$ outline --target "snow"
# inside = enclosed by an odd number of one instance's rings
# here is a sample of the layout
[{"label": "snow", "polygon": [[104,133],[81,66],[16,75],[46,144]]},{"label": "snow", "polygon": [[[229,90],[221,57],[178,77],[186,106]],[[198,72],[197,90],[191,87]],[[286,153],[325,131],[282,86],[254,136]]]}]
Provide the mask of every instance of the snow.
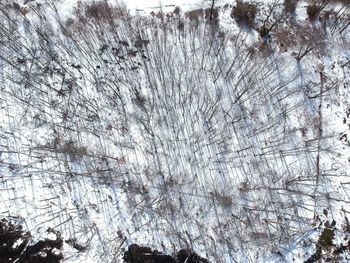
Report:
[{"label": "snow", "polygon": [[[129,0],[125,1],[115,0],[106,0],[110,4],[116,6],[126,7],[132,14],[148,14],[153,11],[154,12],[166,11],[167,12],[173,11],[175,7],[179,6],[182,11],[186,11],[195,9],[199,8],[203,8],[203,6],[210,6],[210,2],[203,0],[194,0],[190,1],[184,0],[164,0],[160,1],[154,0],[141,1],[137,0]],[[62,19],[66,19],[70,17],[76,7],[79,0],[62,0],[57,2],[57,6],[58,10],[60,10],[59,14]],[[84,3],[90,3],[95,2],[92,0],[84,0]],[[46,1],[42,0],[44,4]],[[218,1],[219,3],[223,1]]]},{"label": "snow", "polygon": [[[316,229],[315,224],[335,219],[338,225],[344,224],[350,198],[348,194],[349,143],[338,138],[348,132],[348,81],[349,68],[340,66],[348,59],[349,49],[338,34],[331,38],[325,54],[311,53],[299,62],[292,55],[300,47],[291,47],[282,54],[276,46],[272,54],[262,53],[258,32],[242,30],[230,17],[230,8],[220,8],[220,25],[212,25],[203,19],[189,21],[183,12],[202,7],[210,2],[164,1],[126,1],[132,14],[142,14],[119,20],[112,26],[87,19],[84,23],[88,30],[75,23],[70,36],[62,33],[57,20],[65,22],[72,16],[76,1],[56,1],[57,15],[43,0],[45,20],[33,12],[27,15],[29,32],[21,22],[15,38],[0,48],[2,95],[0,99],[0,175],[0,212],[3,217],[23,218],[27,229],[40,235],[49,227],[61,231],[65,239],[73,238],[90,249],[80,254],[66,243],[64,249],[67,262],[113,262],[114,255],[120,260],[123,249],[135,242],[171,253],[172,248],[192,247],[213,262],[302,262],[315,252],[315,244],[322,229]],[[183,10],[181,15],[161,19],[150,15],[150,11],[170,13],[177,4]],[[34,54],[36,61],[15,67],[9,62],[21,54],[28,59]],[[311,96],[320,93],[320,64],[329,90],[320,96]],[[297,9],[297,21],[307,24],[304,1]],[[37,27],[52,34],[47,43],[36,31]],[[137,39],[149,40],[147,46],[138,50],[134,46]],[[339,230],[336,240],[337,245],[346,234]],[[316,180],[318,154],[321,177]],[[182,32],[178,26],[182,20],[185,26]],[[17,50],[16,45],[23,46],[29,49]],[[317,135],[322,124],[322,139]],[[323,215],[324,208],[330,212],[328,216]],[[126,40],[128,47],[119,43]],[[224,1],[216,3],[224,7]]]},{"label": "snow", "polygon": [[132,9],[137,9],[142,10],[153,8],[151,9],[169,8],[173,8],[177,6],[178,6],[185,10],[193,9],[197,7],[203,7],[203,4],[208,6],[209,1],[201,0],[195,0],[191,1],[183,0],[160,0],[162,1],[157,0],[145,1],[130,0],[126,1],[123,1],[119,3],[124,4],[129,8]]}]

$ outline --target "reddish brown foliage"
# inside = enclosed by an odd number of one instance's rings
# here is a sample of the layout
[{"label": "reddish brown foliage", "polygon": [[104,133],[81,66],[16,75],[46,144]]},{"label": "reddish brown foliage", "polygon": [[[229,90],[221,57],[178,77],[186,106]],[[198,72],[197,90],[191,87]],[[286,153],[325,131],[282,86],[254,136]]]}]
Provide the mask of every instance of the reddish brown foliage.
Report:
[{"label": "reddish brown foliage", "polygon": [[247,26],[249,28],[253,28],[255,24],[255,20],[256,14],[258,10],[256,5],[251,3],[237,2],[237,6],[233,7],[231,14],[231,17],[235,19],[238,24]]}]

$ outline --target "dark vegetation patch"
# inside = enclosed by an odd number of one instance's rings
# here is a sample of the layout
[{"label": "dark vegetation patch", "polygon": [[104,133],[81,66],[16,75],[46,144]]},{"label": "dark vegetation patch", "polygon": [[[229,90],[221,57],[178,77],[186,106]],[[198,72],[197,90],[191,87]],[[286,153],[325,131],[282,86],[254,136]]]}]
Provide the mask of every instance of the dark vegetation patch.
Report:
[{"label": "dark vegetation patch", "polygon": [[296,9],[298,1],[299,0],[284,0],[284,11],[287,13],[294,13]]},{"label": "dark vegetation patch", "polygon": [[[347,237],[339,246],[334,243],[335,235],[335,231],[337,231],[336,224],[337,223],[333,220],[331,223],[327,220],[324,224],[323,230],[318,239],[316,243],[316,247],[315,252],[303,263],[312,263],[321,262],[323,260],[326,262],[338,262],[342,261],[345,257],[345,253],[350,253],[350,241]],[[343,230],[346,235],[350,235],[350,226],[346,217],[347,226]]]},{"label": "dark vegetation patch", "polygon": [[83,4],[81,3],[79,4],[84,6],[78,6],[77,10],[83,10],[85,14],[86,17],[96,19],[94,20],[100,21],[104,21],[108,23],[110,19],[113,19],[124,16],[124,12],[125,11],[120,8],[111,6],[107,2],[101,1],[97,2],[93,2],[89,4]]},{"label": "dark vegetation patch", "polygon": [[319,28],[313,27],[309,25],[300,26],[296,25],[292,26],[292,24],[289,29],[280,29],[273,34],[273,40],[279,47],[281,52],[286,52],[291,49],[296,49],[296,51],[292,53],[296,60],[300,61],[310,53],[321,55],[325,52],[327,48],[325,38],[325,34],[323,30]]},{"label": "dark vegetation patch", "polygon": [[143,263],[147,262],[152,263],[203,263],[209,263],[209,261],[203,258],[190,249],[182,249],[175,254],[171,255],[164,254],[156,250],[153,250],[149,247],[138,246],[137,244],[133,244],[128,247],[128,250],[124,254],[123,258],[125,263]]},{"label": "dark vegetation patch", "polygon": [[74,17],[67,19],[65,25],[66,28],[63,33],[69,35],[72,31],[79,33],[87,32],[87,24],[90,23],[96,28],[103,26],[111,29],[116,27],[115,23],[118,19],[122,19],[123,17],[127,16],[127,12],[125,9],[111,5],[104,1],[99,1],[88,3],[86,3],[79,1],[74,11]]},{"label": "dark vegetation patch", "polygon": [[199,18],[203,17],[204,11],[203,9],[195,9],[197,10],[192,10],[185,13],[185,17],[189,19],[190,21],[194,21],[198,22],[199,20]]},{"label": "dark vegetation patch", "polygon": [[321,6],[318,5],[314,3],[307,5],[307,14],[310,21],[315,21],[319,16],[321,9],[322,9]]},{"label": "dark vegetation patch", "polygon": [[[202,8],[189,11],[185,13],[185,18],[189,20],[195,28],[199,25],[199,22],[205,20],[207,24],[214,25],[218,25],[219,23],[219,8],[211,7],[213,8],[202,9]],[[184,26],[182,21],[181,24],[177,27],[181,30],[183,30]]]},{"label": "dark vegetation patch", "polygon": [[239,25],[248,27],[250,29],[254,28],[256,15],[258,10],[256,5],[252,3],[238,2],[237,1],[237,5],[233,8],[231,12],[231,16]]},{"label": "dark vegetation patch", "polygon": [[48,239],[40,240],[36,242],[33,241],[30,231],[24,231],[22,225],[15,224],[3,218],[0,222],[0,263],[10,263],[14,262],[23,263],[59,263],[63,258],[62,252],[63,244],[63,240],[59,232],[55,231],[49,228],[46,232],[56,234],[56,240]]}]

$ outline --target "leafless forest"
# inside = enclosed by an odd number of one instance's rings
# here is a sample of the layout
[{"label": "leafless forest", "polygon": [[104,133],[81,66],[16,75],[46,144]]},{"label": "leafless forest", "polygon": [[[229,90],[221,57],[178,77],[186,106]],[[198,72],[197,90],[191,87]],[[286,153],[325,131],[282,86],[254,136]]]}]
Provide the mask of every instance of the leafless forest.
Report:
[{"label": "leafless forest", "polygon": [[[0,201],[0,262],[123,262],[124,251],[133,243],[147,246],[170,255],[181,249],[192,249],[210,262],[324,262],[349,262],[350,212],[350,151],[348,138],[350,110],[350,45],[350,4],[346,1],[246,1],[242,2],[206,1],[201,9],[183,11],[181,7],[161,8],[145,14],[132,14],[124,7],[105,2],[79,2],[70,17],[63,17],[57,2],[52,0],[18,2],[2,0],[0,4]],[[18,260],[7,257],[5,229],[13,229],[19,224],[33,236],[22,239],[26,247],[40,240],[51,240],[54,248],[38,249],[36,258],[55,255],[51,261]],[[23,254],[24,245],[16,253]]]}]

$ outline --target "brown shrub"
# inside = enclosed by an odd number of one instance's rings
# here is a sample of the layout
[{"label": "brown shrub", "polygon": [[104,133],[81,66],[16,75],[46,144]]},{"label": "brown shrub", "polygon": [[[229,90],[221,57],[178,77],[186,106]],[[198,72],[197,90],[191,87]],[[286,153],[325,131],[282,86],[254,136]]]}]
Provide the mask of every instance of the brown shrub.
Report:
[{"label": "brown shrub", "polygon": [[15,3],[13,3],[13,5],[14,9],[21,13],[23,16],[27,16],[25,15],[29,13],[29,9],[25,8],[26,7],[21,7],[19,4]]},{"label": "brown shrub", "polygon": [[323,55],[327,48],[325,40],[326,38],[324,31],[320,28],[316,28],[308,24],[302,26],[292,27],[279,31],[274,34],[274,40],[278,45],[281,51],[284,52],[288,51],[290,49],[294,49],[298,52],[293,52],[296,59],[299,60],[311,52],[314,54]]},{"label": "brown shrub", "polygon": [[107,19],[106,17],[110,12],[111,10],[108,4],[104,2],[97,2],[99,3],[93,2],[92,4],[88,5],[86,5],[85,9],[85,13],[87,17],[92,17],[96,19],[97,20],[102,20]]},{"label": "brown shrub", "polygon": [[75,9],[75,14],[78,18],[79,21],[82,17],[84,19],[82,20],[89,19],[93,19],[105,23],[110,22],[111,19],[121,18],[122,17],[126,14],[125,10],[119,7],[115,7],[110,5],[103,1],[99,1],[101,2],[93,2],[89,4],[81,2],[77,2],[79,3]]},{"label": "brown shrub", "polygon": [[256,5],[251,3],[237,2],[237,6],[233,7],[231,14],[231,16],[239,25],[243,25],[248,27],[249,28],[253,28],[255,24],[255,20],[256,14],[258,10]]},{"label": "brown shrub", "polygon": [[298,37],[298,35],[295,36],[287,29],[283,30],[281,30],[275,33],[274,35],[274,39],[280,48],[281,51],[284,52],[288,51],[288,48],[292,47],[297,45]]},{"label": "brown shrub", "polygon": [[193,10],[185,13],[186,18],[187,18],[191,21],[198,21],[200,17],[203,17],[203,9],[195,9],[197,10]]},{"label": "brown shrub", "polygon": [[315,21],[318,17],[320,13],[320,11],[321,7],[314,3],[307,5],[307,14],[310,21]]}]

